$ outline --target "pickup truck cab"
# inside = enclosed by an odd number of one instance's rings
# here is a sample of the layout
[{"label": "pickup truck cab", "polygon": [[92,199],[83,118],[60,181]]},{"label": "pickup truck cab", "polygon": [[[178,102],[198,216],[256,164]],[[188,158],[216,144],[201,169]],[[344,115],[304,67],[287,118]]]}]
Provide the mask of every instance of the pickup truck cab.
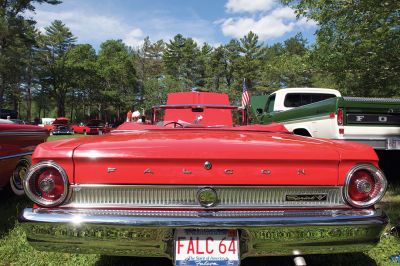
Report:
[{"label": "pickup truck cab", "polygon": [[266,123],[278,122],[285,125],[288,130],[299,135],[333,139],[354,141],[368,144],[377,150],[400,150],[400,99],[369,98],[355,97],[342,97],[339,91],[331,89],[309,88],[289,88],[279,90],[268,96],[264,111],[260,117],[263,124]]}]

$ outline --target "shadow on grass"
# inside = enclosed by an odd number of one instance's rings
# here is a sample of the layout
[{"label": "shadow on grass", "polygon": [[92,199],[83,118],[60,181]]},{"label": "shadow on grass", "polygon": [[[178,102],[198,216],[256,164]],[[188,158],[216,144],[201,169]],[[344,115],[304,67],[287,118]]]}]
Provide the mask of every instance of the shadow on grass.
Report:
[{"label": "shadow on grass", "polygon": [[334,266],[338,265],[345,266],[376,266],[377,264],[373,259],[366,254],[362,253],[348,253],[344,254],[321,255],[304,256],[308,265],[315,265]]},{"label": "shadow on grass", "polygon": [[400,222],[400,185],[396,184],[397,185],[390,184],[385,196],[379,203],[379,207],[383,209],[388,216],[390,220],[390,224],[393,225]]},{"label": "shadow on grass", "polygon": [[[347,265],[356,266],[373,266],[377,265],[376,262],[367,255],[363,253],[349,253],[347,254],[318,255],[309,255],[303,256],[308,266],[309,265],[315,265],[334,266],[339,265],[343,266]],[[294,256],[286,256],[284,257],[270,257],[248,258],[244,259],[240,266],[263,266],[269,265],[294,266]]]},{"label": "shadow on grass", "polygon": [[0,238],[4,236],[9,230],[13,228],[17,220],[18,214],[22,209],[31,204],[27,198],[23,196],[21,197],[16,196],[7,190],[0,190]]},{"label": "shadow on grass", "polygon": [[[345,266],[377,266],[376,262],[367,255],[363,253],[350,253],[348,254],[318,255],[314,255],[304,256],[307,265],[315,265],[334,266],[338,265]],[[172,262],[167,259],[155,259],[147,258],[125,257],[101,256],[100,260],[97,261],[95,265],[98,266],[113,265],[126,266],[130,265],[135,266],[139,266],[143,265],[150,266],[172,266]],[[260,257],[246,258],[241,262],[241,266],[264,266],[269,265],[292,266],[294,265],[292,256],[288,256],[284,257]]]},{"label": "shadow on grass", "polygon": [[162,258],[150,258],[128,257],[123,257],[105,256],[101,256],[101,257],[95,264],[95,266],[117,265],[120,266],[129,266],[131,265],[136,266],[140,266],[144,265],[149,266],[172,266],[172,262],[170,260]]}]

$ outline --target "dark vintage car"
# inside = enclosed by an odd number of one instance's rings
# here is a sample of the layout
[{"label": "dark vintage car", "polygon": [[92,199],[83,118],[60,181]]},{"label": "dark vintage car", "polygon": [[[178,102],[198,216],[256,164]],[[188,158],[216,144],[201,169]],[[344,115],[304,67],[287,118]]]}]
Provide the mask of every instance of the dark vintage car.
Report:
[{"label": "dark vintage car", "polygon": [[8,186],[17,195],[24,195],[22,180],[25,176],[31,163],[31,155],[35,147],[39,144],[45,142],[49,134],[47,130],[41,127],[16,124],[7,120],[0,119],[0,188],[4,188]]},{"label": "dark vintage car", "polygon": [[[40,250],[170,258],[177,265],[238,265],[243,258],[256,256],[319,254],[364,251],[376,245],[388,220],[383,211],[374,205],[384,196],[387,184],[385,177],[377,165],[377,156],[371,147],[363,144],[297,136],[290,133],[281,125],[246,125],[245,110],[230,105],[227,94],[188,92],[170,94],[166,105],[154,107],[151,125],[128,122],[106,135],[51,142],[38,146],[33,155],[33,164],[24,183],[25,192],[35,204],[21,213],[19,220],[25,229],[29,243]],[[244,123],[234,125],[235,116]]]},{"label": "dark vintage car", "polygon": [[96,119],[94,119],[85,123],[75,124],[77,125],[72,125],[72,128],[76,134],[77,133],[87,135],[99,135],[110,132],[110,128],[105,125],[104,121]]}]

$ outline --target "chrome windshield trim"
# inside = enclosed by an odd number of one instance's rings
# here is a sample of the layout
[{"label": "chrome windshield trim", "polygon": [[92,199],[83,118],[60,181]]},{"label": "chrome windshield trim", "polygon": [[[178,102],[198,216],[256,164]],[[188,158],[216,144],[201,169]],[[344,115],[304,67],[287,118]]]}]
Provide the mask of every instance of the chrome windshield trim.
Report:
[{"label": "chrome windshield trim", "polygon": [[27,152],[25,153],[14,154],[12,155],[2,156],[1,155],[0,160],[5,159],[13,158],[18,157],[26,156],[28,155],[32,155],[33,152]]},{"label": "chrome windshield trim", "polygon": [[[248,186],[216,185],[212,186],[208,185],[121,185],[99,184],[70,185],[70,198],[62,207],[75,208],[150,208],[165,208],[169,209],[180,208],[196,209],[203,208],[199,203],[197,197],[197,193],[201,188],[210,187],[215,189],[218,195],[218,202],[215,206],[207,207],[207,209],[232,209],[243,208],[247,209],[266,208],[294,208],[298,209],[307,208],[349,208],[343,198],[342,186]],[[326,195],[326,200],[317,201],[319,200],[310,201],[306,200],[290,201],[286,199],[286,195],[309,195],[322,194]]]}]

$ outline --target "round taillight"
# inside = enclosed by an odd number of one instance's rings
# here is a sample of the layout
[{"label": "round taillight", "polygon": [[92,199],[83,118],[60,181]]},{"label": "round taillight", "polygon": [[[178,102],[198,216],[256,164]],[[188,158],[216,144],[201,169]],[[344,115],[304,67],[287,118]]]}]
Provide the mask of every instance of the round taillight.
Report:
[{"label": "round taillight", "polygon": [[62,167],[55,163],[51,161],[44,161],[46,162],[41,162],[31,167],[24,181],[24,188],[27,195],[31,200],[40,205],[45,206],[55,206],[60,204],[64,201],[67,196],[68,192],[68,181],[67,176],[65,172]]},{"label": "round taillight", "polygon": [[352,168],[347,175],[346,180],[344,191],[344,197],[348,203],[355,207],[368,207],[373,205],[379,201],[383,196],[386,190],[387,184],[386,178],[381,170],[370,164],[361,164],[363,165],[358,165]]}]

